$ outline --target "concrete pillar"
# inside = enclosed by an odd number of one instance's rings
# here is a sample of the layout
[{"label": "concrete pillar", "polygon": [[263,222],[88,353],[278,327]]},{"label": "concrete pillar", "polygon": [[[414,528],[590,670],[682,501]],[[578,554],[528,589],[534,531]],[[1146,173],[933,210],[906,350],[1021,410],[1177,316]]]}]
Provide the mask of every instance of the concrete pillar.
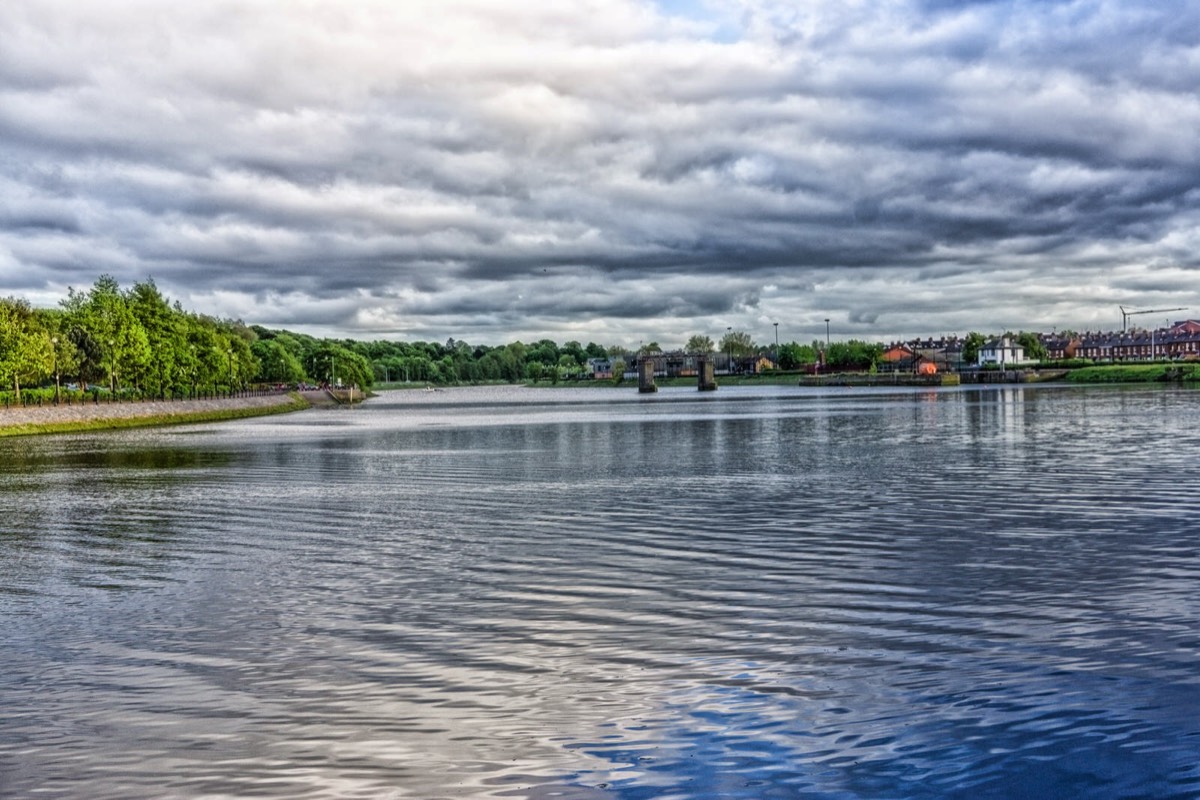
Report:
[{"label": "concrete pillar", "polygon": [[639,393],[652,393],[657,391],[657,387],[654,380],[654,359],[646,357],[639,362]]},{"label": "concrete pillar", "polygon": [[703,358],[698,360],[698,389],[701,391],[713,391],[718,388],[714,374],[714,364],[709,358]]}]

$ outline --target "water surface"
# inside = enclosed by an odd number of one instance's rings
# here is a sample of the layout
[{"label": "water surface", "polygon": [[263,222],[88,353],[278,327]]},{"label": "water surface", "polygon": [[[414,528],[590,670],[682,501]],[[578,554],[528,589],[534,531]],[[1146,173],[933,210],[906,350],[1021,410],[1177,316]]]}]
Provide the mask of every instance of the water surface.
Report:
[{"label": "water surface", "polygon": [[475,389],[389,393],[354,411],[313,412],[216,425],[0,441],[0,797],[589,798],[893,798],[1200,797],[1200,530],[1192,498],[1200,479],[1200,394],[1167,389],[808,390],[769,388],[690,391]]}]

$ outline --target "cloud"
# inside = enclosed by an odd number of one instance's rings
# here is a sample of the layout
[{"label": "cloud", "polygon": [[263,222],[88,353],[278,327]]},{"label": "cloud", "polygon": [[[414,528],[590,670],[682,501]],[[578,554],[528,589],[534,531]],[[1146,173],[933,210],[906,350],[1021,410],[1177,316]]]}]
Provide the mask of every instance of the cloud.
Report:
[{"label": "cloud", "polygon": [[1200,11],[1183,2],[921,2],[821,4],[756,0],[642,2],[615,0],[528,7],[485,0],[295,4],[281,0],[165,6],[148,1],[13,0],[0,8],[0,292],[42,298],[108,271],[126,284],[152,275],[165,292],[196,310],[318,333],[499,342],[584,331],[611,343],[656,339],[669,344],[734,325],[765,341],[776,321],[800,341],[823,333],[826,316],[847,335],[869,338],[1045,326],[1084,328],[1113,314],[1115,304],[1200,305],[1196,254],[1200,175]]}]

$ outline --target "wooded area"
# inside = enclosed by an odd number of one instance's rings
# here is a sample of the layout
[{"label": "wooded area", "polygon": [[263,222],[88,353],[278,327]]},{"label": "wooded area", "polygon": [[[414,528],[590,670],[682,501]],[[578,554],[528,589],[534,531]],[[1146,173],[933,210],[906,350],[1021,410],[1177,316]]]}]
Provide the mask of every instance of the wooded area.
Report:
[{"label": "wooded area", "polygon": [[[445,343],[378,341],[321,338],[193,313],[166,299],[151,279],[124,290],[112,276],[101,276],[88,291],[70,290],[58,309],[35,308],[20,298],[0,298],[0,385],[12,389],[0,394],[19,401],[25,391],[47,400],[107,394],[116,397],[167,398],[226,392],[256,384],[330,383],[370,387],[378,382],[418,382],[439,385],[455,383],[590,380],[588,360],[612,356],[631,361],[624,348],[570,341],[562,346],[546,338],[530,344],[515,342],[500,346],[473,345],[450,338]],[[821,343],[757,346],[747,332],[731,330],[715,345],[707,335],[692,336],[685,347],[690,352],[717,352],[740,356],[758,353],[772,356],[782,369],[795,369],[818,361]],[[883,349],[877,344],[853,341],[831,343],[825,356],[830,366],[869,365],[877,361]],[[662,348],[655,341],[641,347],[641,352],[661,352]]]}]

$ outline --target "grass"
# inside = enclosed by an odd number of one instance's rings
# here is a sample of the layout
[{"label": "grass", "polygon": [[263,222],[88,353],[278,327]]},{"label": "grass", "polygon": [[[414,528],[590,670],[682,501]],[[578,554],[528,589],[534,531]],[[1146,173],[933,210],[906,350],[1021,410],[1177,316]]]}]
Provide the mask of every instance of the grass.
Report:
[{"label": "grass", "polygon": [[1086,367],[1071,371],[1066,377],[1067,381],[1079,383],[1132,383],[1157,382],[1171,380],[1200,381],[1200,367],[1192,364],[1184,365],[1161,363],[1154,364],[1126,364]]},{"label": "grass", "polygon": [[289,403],[279,405],[236,408],[124,417],[99,418],[61,422],[33,423],[5,426],[0,426],[0,437],[82,432],[223,421],[292,412],[309,408],[309,403],[294,393]]}]

